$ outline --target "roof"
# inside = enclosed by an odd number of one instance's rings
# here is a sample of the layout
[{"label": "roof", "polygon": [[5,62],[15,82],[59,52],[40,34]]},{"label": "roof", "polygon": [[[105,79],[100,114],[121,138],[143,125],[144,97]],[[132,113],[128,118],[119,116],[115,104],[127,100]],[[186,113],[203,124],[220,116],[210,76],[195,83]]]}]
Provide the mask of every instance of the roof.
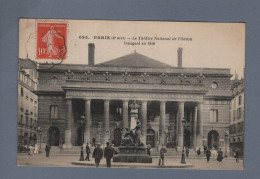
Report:
[{"label": "roof", "polygon": [[37,66],[36,62],[33,61],[27,58],[25,59],[19,59],[19,69],[36,69],[37,67]]},{"label": "roof", "polygon": [[115,67],[126,67],[143,68],[173,68],[173,66],[169,65],[151,58],[135,52],[130,54],[129,54],[112,60],[95,65],[96,66]]}]

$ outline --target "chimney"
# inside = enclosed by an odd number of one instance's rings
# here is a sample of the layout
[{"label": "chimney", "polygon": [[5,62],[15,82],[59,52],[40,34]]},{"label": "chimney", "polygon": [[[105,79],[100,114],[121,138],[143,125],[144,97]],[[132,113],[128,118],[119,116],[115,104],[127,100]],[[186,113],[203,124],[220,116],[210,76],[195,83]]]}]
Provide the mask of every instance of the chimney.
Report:
[{"label": "chimney", "polygon": [[178,68],[182,68],[182,51],[183,49],[182,48],[178,48],[177,52],[178,54]]},{"label": "chimney", "polygon": [[88,46],[88,65],[94,65],[94,53],[95,47],[94,43],[89,43]]}]

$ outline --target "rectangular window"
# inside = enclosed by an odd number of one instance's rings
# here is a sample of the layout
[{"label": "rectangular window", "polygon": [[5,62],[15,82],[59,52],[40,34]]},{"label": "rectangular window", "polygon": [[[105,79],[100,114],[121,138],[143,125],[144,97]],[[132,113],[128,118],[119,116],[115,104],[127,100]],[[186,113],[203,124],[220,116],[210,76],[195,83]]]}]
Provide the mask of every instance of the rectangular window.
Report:
[{"label": "rectangular window", "polygon": [[28,125],[28,116],[26,116],[26,128]]},{"label": "rectangular window", "polygon": [[239,105],[243,104],[242,103],[242,96],[239,96]]},{"label": "rectangular window", "polygon": [[21,91],[21,96],[25,95],[24,94],[23,89],[21,86],[21,90],[20,93]]},{"label": "rectangular window", "polygon": [[232,128],[232,126],[229,126],[229,133],[232,134],[233,133]]},{"label": "rectangular window", "polygon": [[210,122],[218,122],[218,110],[216,109],[211,109],[210,112]]},{"label": "rectangular window", "polygon": [[233,121],[235,121],[236,117],[236,110],[233,110]]},{"label": "rectangular window", "polygon": [[233,127],[233,132],[236,133],[236,124],[234,124]]},{"label": "rectangular window", "polygon": [[58,117],[58,106],[56,105],[51,105],[50,111],[51,117],[51,119],[57,119]]},{"label": "rectangular window", "polygon": [[241,117],[241,108],[238,108],[237,111],[237,119],[240,119]]},{"label": "rectangular window", "polygon": [[20,124],[23,124],[23,115],[21,115],[20,118]]},{"label": "rectangular window", "polygon": [[238,133],[242,132],[240,130],[240,123],[238,123],[237,126],[237,133]]}]

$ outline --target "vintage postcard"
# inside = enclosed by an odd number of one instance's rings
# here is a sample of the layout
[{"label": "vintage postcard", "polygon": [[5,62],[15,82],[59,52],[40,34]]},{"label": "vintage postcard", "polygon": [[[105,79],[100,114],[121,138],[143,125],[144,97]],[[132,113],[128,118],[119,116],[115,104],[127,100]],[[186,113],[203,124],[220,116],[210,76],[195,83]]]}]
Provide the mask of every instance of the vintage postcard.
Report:
[{"label": "vintage postcard", "polygon": [[20,19],[19,26],[19,48],[17,142],[17,165],[24,166],[104,167],[121,168],[150,168],[220,170],[243,170],[244,142],[244,99],[245,43],[245,23],[176,22],[148,21],[71,20],[61,19]]}]

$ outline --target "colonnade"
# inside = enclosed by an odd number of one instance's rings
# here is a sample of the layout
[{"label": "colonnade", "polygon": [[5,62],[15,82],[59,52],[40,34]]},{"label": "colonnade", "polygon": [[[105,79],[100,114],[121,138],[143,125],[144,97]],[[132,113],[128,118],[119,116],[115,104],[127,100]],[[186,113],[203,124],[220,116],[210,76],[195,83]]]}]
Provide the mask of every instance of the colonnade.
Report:
[{"label": "colonnade", "polygon": [[[194,111],[194,116],[192,120],[192,127],[193,145],[201,147],[202,146],[203,124],[203,118],[202,114],[203,108],[203,102],[197,102]],[[72,146],[71,140],[72,128],[72,99],[66,99],[66,110],[65,133],[65,142],[63,146],[65,148],[71,148]],[[182,122],[184,118],[184,107],[185,101],[178,101],[178,115],[177,124],[178,124],[177,131],[177,143],[179,148],[183,147],[183,142],[184,130]],[[160,101],[160,111],[159,134],[159,145],[165,144],[166,124],[165,126],[166,106],[166,101]],[[85,128],[84,137],[85,143],[90,143],[91,119],[91,99],[85,99]],[[146,145],[147,121],[147,100],[143,100],[141,103],[141,141]],[[110,100],[104,100],[104,113],[103,132],[104,130],[103,139],[103,144],[109,141],[109,112]],[[129,128],[128,119],[128,112],[129,100],[122,100],[123,104],[122,115],[123,132],[125,132],[125,128]]]}]

